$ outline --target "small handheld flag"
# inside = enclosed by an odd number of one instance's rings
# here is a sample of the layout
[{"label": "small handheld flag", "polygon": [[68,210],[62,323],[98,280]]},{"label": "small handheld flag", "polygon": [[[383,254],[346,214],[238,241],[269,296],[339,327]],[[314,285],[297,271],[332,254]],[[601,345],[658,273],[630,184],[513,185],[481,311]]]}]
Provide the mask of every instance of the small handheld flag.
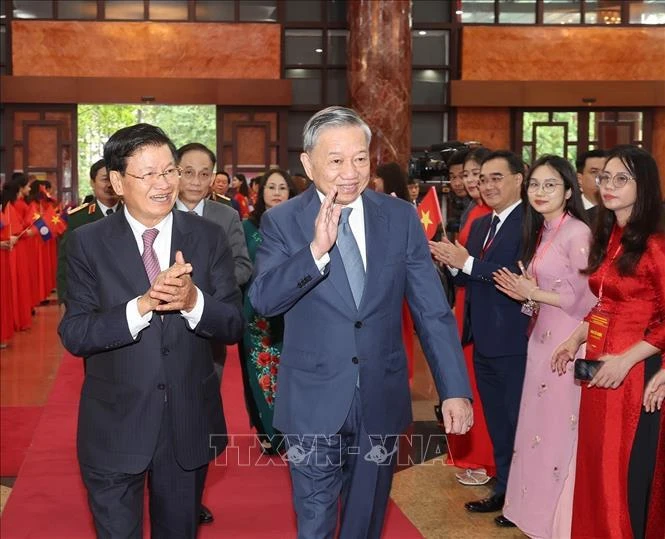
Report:
[{"label": "small handheld flag", "polygon": [[438,227],[443,221],[435,187],[431,187],[431,188],[417,207],[418,214],[426,236],[428,240],[431,240],[434,236]]}]

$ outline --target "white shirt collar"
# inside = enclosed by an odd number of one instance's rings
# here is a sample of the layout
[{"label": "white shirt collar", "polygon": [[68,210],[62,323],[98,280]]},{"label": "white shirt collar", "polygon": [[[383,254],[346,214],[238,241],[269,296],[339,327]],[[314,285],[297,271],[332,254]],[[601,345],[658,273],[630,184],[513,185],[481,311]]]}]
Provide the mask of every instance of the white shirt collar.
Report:
[{"label": "white shirt collar", "polygon": [[[149,228],[134,218],[130,213],[126,206],[124,206],[124,213],[127,220],[135,236],[142,237],[143,232]],[[173,217],[172,212],[169,212],[159,223],[150,228],[155,228],[161,232],[166,226],[171,224]]]},{"label": "white shirt collar", "polygon": [[115,206],[111,207],[106,206],[97,199],[96,202],[100,209],[103,215],[106,216],[109,209],[112,209],[114,213],[118,210],[118,204],[117,202]]},{"label": "white shirt collar", "polygon": [[511,214],[514,209],[522,203],[521,198],[514,203],[499,213],[493,212],[493,216],[498,216],[501,224],[502,223],[503,223],[507,217]]},{"label": "white shirt collar", "polygon": [[200,200],[198,204],[191,210],[178,198],[175,204],[177,209],[185,212],[194,211],[198,215],[202,217],[204,208],[205,199]]},{"label": "white shirt collar", "polygon": [[591,208],[596,206],[596,204],[587,199],[584,195],[583,193],[582,196],[582,200],[585,211]]}]

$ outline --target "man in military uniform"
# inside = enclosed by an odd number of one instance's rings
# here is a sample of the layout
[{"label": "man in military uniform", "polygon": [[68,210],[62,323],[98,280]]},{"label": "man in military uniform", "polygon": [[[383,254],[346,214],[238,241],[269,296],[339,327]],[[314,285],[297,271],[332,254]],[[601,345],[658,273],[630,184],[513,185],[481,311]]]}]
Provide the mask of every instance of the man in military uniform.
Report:
[{"label": "man in military uniform", "polygon": [[224,170],[218,170],[215,175],[215,177],[210,187],[210,194],[209,199],[232,207],[232,202],[230,198],[226,196],[230,185],[230,177]]},{"label": "man in military uniform", "polygon": [[63,305],[66,297],[66,244],[69,233],[73,230],[81,226],[98,220],[117,211],[120,203],[119,199],[111,185],[104,159],[100,160],[93,164],[90,170],[90,182],[94,195],[92,202],[86,202],[68,211],[68,228],[60,240],[58,248],[57,283],[58,302]]}]

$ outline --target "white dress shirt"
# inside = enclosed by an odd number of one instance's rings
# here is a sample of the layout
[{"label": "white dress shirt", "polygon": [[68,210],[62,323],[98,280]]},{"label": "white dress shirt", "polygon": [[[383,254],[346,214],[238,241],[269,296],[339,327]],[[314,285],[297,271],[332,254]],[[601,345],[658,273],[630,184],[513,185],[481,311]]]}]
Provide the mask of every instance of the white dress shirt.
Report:
[{"label": "white dress shirt", "polygon": [[[507,218],[512,212],[516,207],[520,205],[522,201],[520,199],[505,209],[501,213],[492,212],[492,216],[491,220],[493,220],[496,215],[499,219],[496,229],[495,234],[495,238],[503,224]],[[475,258],[470,255],[465,262],[462,270],[466,275],[471,275]],[[489,229],[484,240],[483,244],[484,248],[486,243],[489,236]]]},{"label": "white dress shirt", "polygon": [[584,195],[583,193],[582,195],[582,200],[584,209],[587,210],[595,206],[596,206],[596,204],[587,199]]},{"label": "white dress shirt", "polygon": [[112,207],[108,207],[106,206],[98,200],[96,202],[100,209],[103,215],[106,216],[109,209],[112,209],[114,214],[117,210],[118,212],[118,207],[119,203],[116,203],[116,205]]},{"label": "white dress shirt", "polygon": [[[354,201],[345,207],[352,208],[349,218],[349,225],[359,248],[365,272],[367,268],[366,251],[366,244],[364,220],[364,208],[362,196],[358,196]],[[318,261],[316,258],[314,260],[320,272],[323,272],[324,268],[330,261],[329,253],[325,253]],[[322,203],[325,197],[317,188],[317,193]]]},{"label": "white dress shirt", "polygon": [[177,199],[175,205],[177,209],[181,211],[187,212],[194,211],[198,216],[203,217],[204,203],[205,199],[200,200],[198,204],[191,210],[179,199]]},{"label": "white dress shirt", "polygon": [[[170,212],[161,222],[154,226],[159,232],[152,246],[158,259],[161,272],[169,267],[173,221],[173,216]],[[142,330],[149,326],[153,315],[153,310],[141,316],[138,309],[138,297],[128,301],[126,308],[126,316],[131,336],[135,339]],[[194,308],[190,312],[181,311],[182,316],[186,319],[191,329],[195,329],[201,318],[203,312],[204,300],[202,292],[196,286],[197,298]],[[124,212],[142,257],[144,249],[142,234],[149,228],[132,217],[125,205]]]}]

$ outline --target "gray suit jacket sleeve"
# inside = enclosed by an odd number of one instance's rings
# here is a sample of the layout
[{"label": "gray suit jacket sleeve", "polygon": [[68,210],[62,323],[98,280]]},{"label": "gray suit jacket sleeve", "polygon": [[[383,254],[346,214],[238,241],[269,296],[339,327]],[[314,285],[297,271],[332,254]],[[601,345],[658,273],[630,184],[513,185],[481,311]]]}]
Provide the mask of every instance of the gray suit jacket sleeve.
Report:
[{"label": "gray suit jacket sleeve", "polygon": [[206,200],[204,206],[203,217],[212,221],[221,226],[226,234],[230,245],[234,260],[234,272],[238,285],[242,286],[248,282],[252,274],[253,267],[248,254],[245,237],[238,212],[232,208],[223,204],[210,200]]}]

